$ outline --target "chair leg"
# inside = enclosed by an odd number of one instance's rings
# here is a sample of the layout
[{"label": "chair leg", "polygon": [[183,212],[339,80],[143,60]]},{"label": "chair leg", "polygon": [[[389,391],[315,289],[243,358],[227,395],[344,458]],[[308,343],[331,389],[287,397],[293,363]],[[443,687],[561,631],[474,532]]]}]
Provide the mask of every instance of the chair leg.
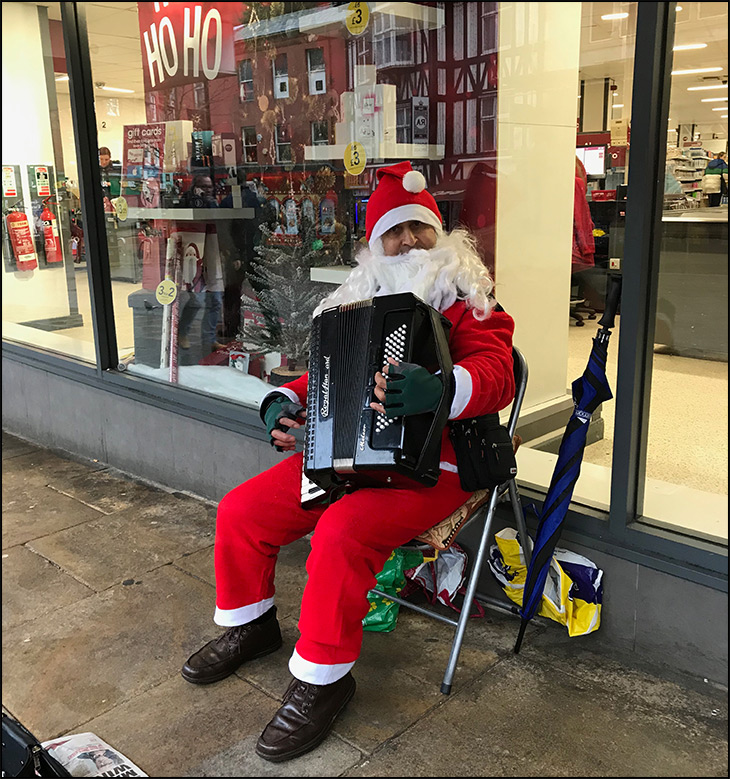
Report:
[{"label": "chair leg", "polygon": [[510,499],[517,528],[519,534],[525,560],[527,566],[529,566],[532,552],[532,542],[527,531],[521,502],[518,490],[514,478],[508,484]]},{"label": "chair leg", "polygon": [[442,694],[450,694],[453,680],[471,607],[473,601],[479,576],[485,556],[492,522],[500,490],[493,489],[489,501],[483,530],[477,555],[474,562],[464,598],[450,655],[441,688]]}]

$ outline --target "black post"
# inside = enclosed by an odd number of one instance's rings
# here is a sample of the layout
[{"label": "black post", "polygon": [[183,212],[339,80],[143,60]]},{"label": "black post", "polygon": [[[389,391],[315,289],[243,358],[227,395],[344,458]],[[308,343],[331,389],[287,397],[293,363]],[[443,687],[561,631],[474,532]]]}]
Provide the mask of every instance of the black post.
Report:
[{"label": "black post", "polygon": [[117,366],[118,362],[105,216],[103,207],[92,77],[84,3],[60,2],[69,80],[72,118],[76,143],[81,209],[83,215],[92,316],[96,349],[98,373]]},{"label": "black post", "polygon": [[641,513],[645,474],[659,262],[662,237],[661,225],[673,41],[676,3],[645,3],[637,3],[637,19],[631,125],[631,154],[626,208],[625,247],[622,263],[622,286],[618,376],[616,386],[616,423],[614,439],[610,519],[611,531],[618,536],[626,535],[627,523]]}]

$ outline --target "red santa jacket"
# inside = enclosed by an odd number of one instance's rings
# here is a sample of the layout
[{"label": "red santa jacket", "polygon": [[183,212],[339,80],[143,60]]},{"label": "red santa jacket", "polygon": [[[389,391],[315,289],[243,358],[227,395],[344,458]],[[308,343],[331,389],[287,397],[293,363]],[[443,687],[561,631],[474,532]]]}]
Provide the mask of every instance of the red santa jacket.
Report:
[{"label": "red santa jacket", "polygon": [[[453,323],[449,335],[449,345],[451,357],[454,364],[455,392],[449,419],[469,418],[500,411],[510,405],[515,393],[512,350],[514,320],[500,307],[494,309],[486,320],[478,321],[463,301],[458,301],[442,313]],[[308,372],[299,378],[272,391],[283,392],[306,407]],[[441,468],[456,471],[456,457],[446,428],[442,439]]]}]

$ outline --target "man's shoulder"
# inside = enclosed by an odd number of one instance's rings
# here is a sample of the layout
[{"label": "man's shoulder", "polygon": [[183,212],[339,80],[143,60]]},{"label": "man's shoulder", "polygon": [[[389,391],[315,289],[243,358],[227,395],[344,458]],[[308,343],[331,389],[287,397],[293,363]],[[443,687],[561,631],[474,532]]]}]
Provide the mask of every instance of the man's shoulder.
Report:
[{"label": "man's shoulder", "polygon": [[[469,316],[473,318],[473,312],[465,300],[458,300],[447,309],[441,313],[452,322],[452,326],[458,324],[464,317]],[[488,317],[480,321],[488,322],[493,319],[501,321],[506,318],[511,319],[509,315],[501,305],[495,301],[495,303]]]}]

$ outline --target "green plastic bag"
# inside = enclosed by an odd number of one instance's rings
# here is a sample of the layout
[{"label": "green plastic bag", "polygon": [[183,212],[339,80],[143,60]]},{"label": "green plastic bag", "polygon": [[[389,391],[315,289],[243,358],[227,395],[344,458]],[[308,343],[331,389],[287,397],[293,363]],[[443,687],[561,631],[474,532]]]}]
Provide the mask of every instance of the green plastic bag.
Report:
[{"label": "green plastic bag", "polygon": [[[385,593],[395,595],[404,587],[405,583],[404,571],[419,566],[423,561],[423,553],[416,550],[405,550],[398,548],[391,554],[380,573],[376,575],[377,588]],[[363,620],[363,630],[377,632],[390,632],[395,628],[400,604],[385,598],[369,593],[368,600],[370,607],[368,613]]]}]

